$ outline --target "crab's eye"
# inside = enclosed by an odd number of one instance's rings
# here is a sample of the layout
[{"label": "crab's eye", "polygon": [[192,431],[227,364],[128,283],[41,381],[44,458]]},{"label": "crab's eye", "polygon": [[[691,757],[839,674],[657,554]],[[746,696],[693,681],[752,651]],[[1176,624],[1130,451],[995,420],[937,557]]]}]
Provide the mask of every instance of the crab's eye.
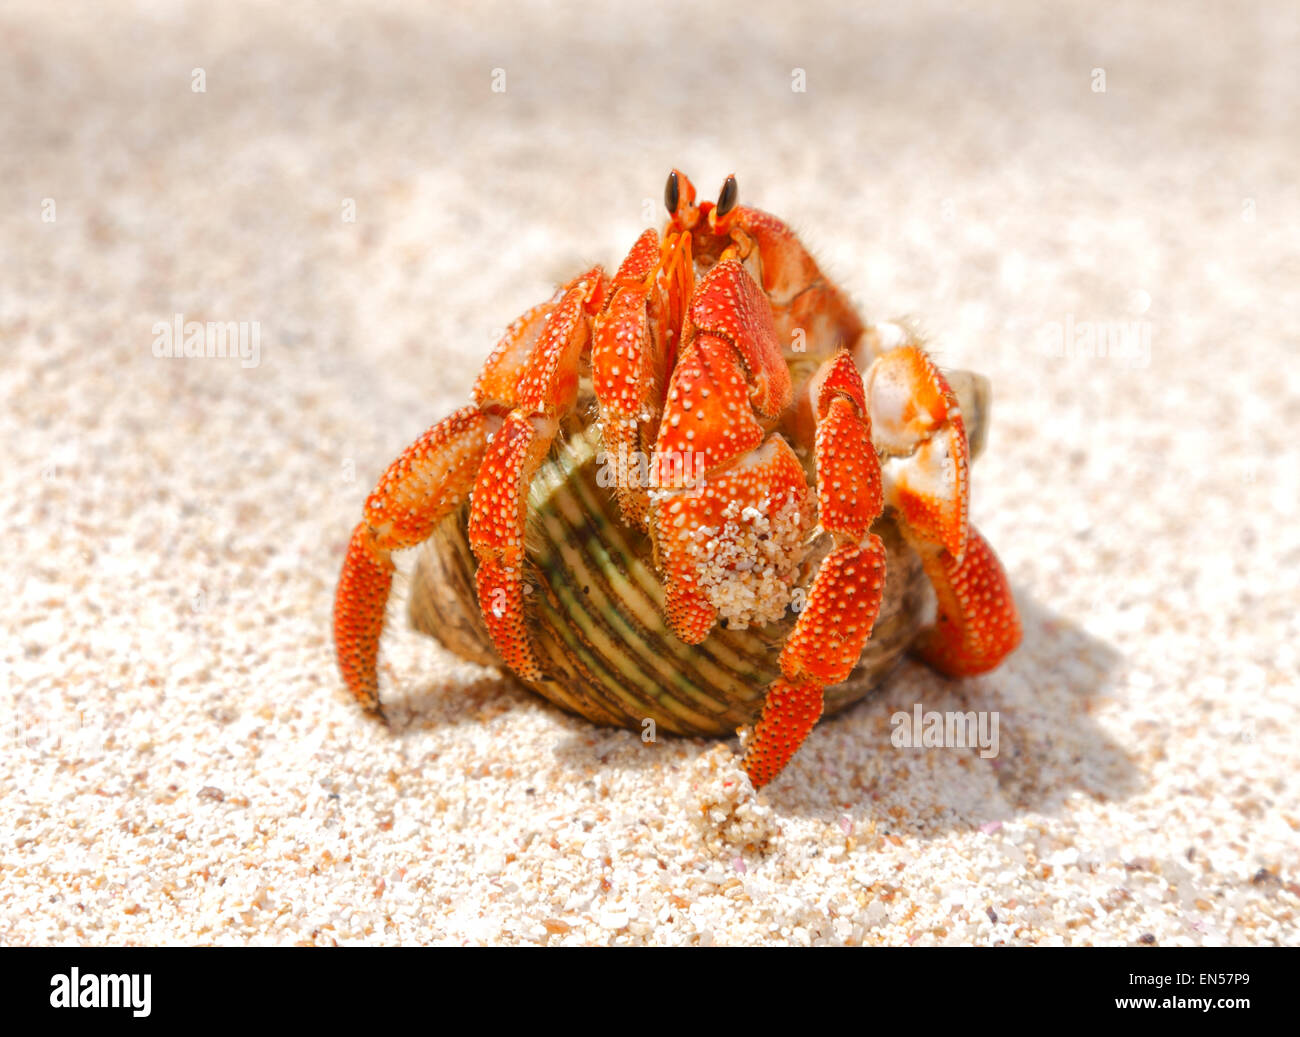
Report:
[{"label": "crab's eye", "polygon": [[679,178],[676,170],[673,170],[670,174],[667,181],[664,194],[664,201],[670,215],[675,215],[679,200]]},{"label": "crab's eye", "polygon": [[715,211],[717,217],[725,216],[733,209],[738,199],[738,186],[734,175],[729,175],[724,183],[719,196]]}]

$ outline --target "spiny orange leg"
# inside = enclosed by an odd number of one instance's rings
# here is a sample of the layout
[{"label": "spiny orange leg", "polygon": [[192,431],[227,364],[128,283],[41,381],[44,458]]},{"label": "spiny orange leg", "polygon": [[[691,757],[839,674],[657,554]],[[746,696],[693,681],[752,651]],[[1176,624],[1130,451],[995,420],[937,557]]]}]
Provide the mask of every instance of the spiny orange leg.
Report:
[{"label": "spiny orange leg", "polygon": [[377,677],[377,656],[393,574],[392,551],[414,546],[429,537],[437,523],[458,506],[473,485],[494,419],[473,405],[456,411],[429,429],[390,466],[365,504],[365,519],[356,526],[351,538],[336,591],[334,615],[334,636],[339,667],[347,687],[368,711],[381,713]]},{"label": "spiny orange leg", "polygon": [[560,288],[551,299],[528,310],[511,324],[484,364],[473,390],[473,400],[482,408],[504,412],[518,403],[518,386],[551,313],[564,296],[565,289]]},{"label": "spiny orange leg", "polygon": [[[491,637],[506,665],[523,679],[538,680],[542,675],[526,631],[524,604],[524,529],[529,485],[559,429],[559,419],[572,410],[577,397],[580,358],[590,339],[591,316],[604,304],[606,279],[598,266],[568,284],[536,330],[525,360],[519,364],[520,348],[497,349],[474,392],[480,403],[514,407],[488,446],[474,485],[468,531],[471,547],[479,563],[477,586],[481,612]],[[520,334],[532,334],[537,319],[533,310],[522,319]]]},{"label": "spiny orange leg", "polygon": [[918,345],[908,343],[885,352],[874,361],[865,381],[876,446],[887,458],[884,468],[885,501],[897,511],[903,533],[918,553],[938,599],[937,622],[922,633],[913,651],[940,672],[953,676],[970,676],[995,668],[1021,641],[1021,626],[1008,579],[994,551],[968,522],[969,488],[969,446],[956,396],[933,362]]},{"label": "spiny orange leg", "polygon": [[880,469],[873,446],[862,381],[849,353],[842,350],[821,367],[809,385],[817,420],[816,459],[820,524],[835,538],[836,545],[820,565],[804,607],[780,657],[782,675],[771,687],[743,763],[755,789],[764,786],[779,774],[821,717],[823,688],[845,681],[858,661],[880,609],[886,573],[886,552],[882,541],[868,531],[883,507]]},{"label": "spiny orange leg", "polygon": [[630,252],[612,282],[608,302],[594,323],[592,342],[592,381],[601,408],[603,457],[597,460],[615,475],[614,488],[627,523],[643,530],[647,528],[649,478],[642,486],[640,476],[658,428],[663,385],[672,366],[677,343],[673,339],[681,325],[680,310],[690,292],[690,268],[689,235],[671,236],[661,244],[655,231],[647,229]]},{"label": "spiny orange leg", "polygon": [[[807,491],[799,465],[788,445],[777,436],[765,444],[766,431],[759,418],[773,421],[790,401],[790,377],[777,345],[769,308],[758,286],[738,262],[717,263],[697,285],[690,303],[682,351],[670,381],[653,460],[658,490],[652,493],[650,525],[665,586],[667,620],[679,638],[688,643],[699,643],[716,622],[717,611],[703,584],[704,570],[726,545],[704,548],[723,524],[723,512],[730,505],[780,508],[788,502],[799,508]],[[702,475],[702,485],[684,485],[683,474],[692,481]]]},{"label": "spiny orange leg", "polygon": [[920,658],[939,672],[952,677],[974,676],[992,670],[1020,644],[1022,628],[1007,576],[996,554],[975,528],[971,527],[968,532],[965,554],[959,563],[946,549],[921,552],[922,562],[938,598],[938,612],[935,623],[924,631],[913,649]]}]

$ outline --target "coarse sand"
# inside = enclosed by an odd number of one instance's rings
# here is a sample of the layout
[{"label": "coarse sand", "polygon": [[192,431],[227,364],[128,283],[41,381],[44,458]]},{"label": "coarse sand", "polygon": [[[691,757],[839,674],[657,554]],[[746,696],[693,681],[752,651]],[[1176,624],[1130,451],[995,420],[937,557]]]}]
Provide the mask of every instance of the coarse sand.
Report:
[{"label": "coarse sand", "polygon": [[[669,5],[616,18],[582,6],[522,11],[492,4],[54,4],[16,0],[0,10],[0,500],[7,543],[2,656],[6,743],[0,759],[0,942],[11,944],[372,943],[1295,944],[1300,893],[1297,662],[1300,553],[1300,101],[1296,4],[905,4],[871,11],[819,4]],[[989,449],[975,469],[973,517],[1008,569],[1025,619],[1024,646],[996,673],[956,684],[908,662],[878,696],[819,726],[782,776],[756,797],[738,769],[737,741],[658,739],[588,725],[409,630],[399,592],[380,660],[392,730],[366,718],[341,688],[330,638],[331,597],[347,537],[378,474],[426,426],[465,402],[480,363],[505,325],[588,263],[616,264],[644,226],[660,224],[663,177],[676,164],[709,196],[734,171],[742,200],[785,216],[871,319],[915,318],[942,364],[984,372],[995,388]],[[997,711],[1000,753],[891,745],[891,715],[924,711]],[[177,318],[248,323],[248,360],[159,358]]]}]

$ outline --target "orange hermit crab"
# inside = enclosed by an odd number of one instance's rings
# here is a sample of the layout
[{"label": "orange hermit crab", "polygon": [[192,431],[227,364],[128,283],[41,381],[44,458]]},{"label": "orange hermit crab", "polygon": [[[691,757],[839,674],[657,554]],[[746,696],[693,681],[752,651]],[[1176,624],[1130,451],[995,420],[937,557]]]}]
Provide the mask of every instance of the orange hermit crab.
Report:
[{"label": "orange hermit crab", "polygon": [[[758,720],[743,762],[755,788],[779,774],[823,713],[823,704],[863,661],[874,627],[890,614],[892,658],[906,646],[942,673],[961,677],[993,669],[1020,641],[1020,625],[1008,581],[994,552],[967,520],[972,449],[956,392],[913,336],[897,325],[867,326],[783,221],[738,203],[737,180],[727,177],[717,202],[698,202],[691,181],[674,169],[664,192],[669,218],[663,235],[644,231],[613,278],[594,266],[515,321],[489,357],[472,393],[474,402],[433,425],[382,475],[350,540],[335,598],[334,634],[342,679],[365,708],[379,713],[377,655],[394,568],[390,552],[438,540],[444,573],[472,571],[481,641],[526,684],[597,721],[635,724],[638,716],[660,716],[672,731],[724,730],[728,721]],[[936,615],[919,633],[921,606],[896,568],[932,585]],[[741,689],[746,652],[754,654],[765,685]],[[752,626],[767,640],[728,641],[722,629]],[[679,679],[678,668],[706,675]]]}]

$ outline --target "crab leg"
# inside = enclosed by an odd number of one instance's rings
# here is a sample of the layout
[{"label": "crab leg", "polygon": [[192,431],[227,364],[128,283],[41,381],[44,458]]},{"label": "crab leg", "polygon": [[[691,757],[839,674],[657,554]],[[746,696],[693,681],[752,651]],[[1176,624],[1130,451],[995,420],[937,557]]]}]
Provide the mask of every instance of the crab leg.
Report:
[{"label": "crab leg", "polygon": [[[507,666],[525,680],[539,680],[542,674],[529,641],[524,612],[524,530],[529,484],[557,434],[560,419],[572,410],[577,398],[580,358],[590,339],[591,316],[603,305],[606,280],[598,266],[567,285],[539,328],[515,381],[493,377],[497,403],[515,405],[489,444],[474,484],[468,531],[471,546],[480,564],[476,578],[481,612],[491,637]],[[493,359],[512,367],[522,349],[495,352]],[[525,326],[531,331],[535,322],[525,315]],[[489,391],[482,381],[475,396]]]},{"label": "crab leg", "polygon": [[780,657],[782,676],[772,684],[743,763],[755,789],[772,781],[797,750],[822,714],[823,688],[845,681],[858,661],[878,615],[883,594],[886,552],[882,541],[869,530],[883,506],[879,466],[873,446],[862,381],[848,351],[841,351],[823,365],[808,387],[817,421],[816,457],[819,516],[822,527],[834,536],[836,545],[820,565],[806,603]]},{"label": "crab leg", "polygon": [[969,484],[969,446],[956,396],[931,359],[915,344],[890,349],[874,361],[866,379],[875,445],[888,459],[883,467],[885,500],[897,512],[904,535],[919,553],[938,600],[938,619],[921,636],[914,650],[925,662],[949,676],[967,676],[990,671],[1021,642],[1021,627],[1008,579],[994,551],[968,522]]},{"label": "crab leg", "polygon": [[474,402],[484,409],[504,411],[515,406],[518,401],[519,383],[551,313],[564,296],[564,289],[559,289],[551,299],[528,310],[511,324],[486,361],[475,384],[472,396]]},{"label": "crab leg", "polygon": [[466,406],[431,427],[390,466],[366,502],[364,519],[352,533],[336,593],[334,616],[334,636],[339,666],[347,687],[367,710],[381,713],[376,668],[378,649],[394,569],[390,552],[417,545],[430,535],[437,523],[459,505],[473,485],[494,419],[475,406]]},{"label": "crab leg", "polygon": [[964,555],[959,562],[945,549],[922,551],[921,556],[925,571],[935,589],[938,602],[938,614],[934,624],[922,632],[913,650],[926,663],[943,674],[953,677],[975,676],[993,669],[1020,644],[1022,629],[1007,576],[993,550],[975,528],[970,527]]},{"label": "crab leg", "polygon": [[336,593],[334,632],[339,666],[347,687],[368,710],[381,713],[377,679],[377,658],[394,568],[390,552],[415,546],[427,538],[440,520],[461,504],[473,486],[490,437],[502,424],[500,413],[516,404],[521,376],[552,311],[563,296],[562,290],[547,302],[530,309],[509,327],[485,364],[473,391],[476,405],[462,408],[431,427],[391,465],[366,503],[365,520],[356,527],[350,541]]},{"label": "crab leg", "polygon": [[666,258],[655,231],[647,230],[635,244],[614,278],[608,304],[594,325],[592,343],[592,381],[601,410],[604,463],[617,464],[616,492],[624,518],[636,528],[646,529],[649,487],[638,485],[632,473],[642,471],[636,461],[647,453],[657,429],[664,379],[671,360],[667,338],[675,326],[669,313],[668,295],[681,288],[673,285],[666,294],[656,280]]}]

